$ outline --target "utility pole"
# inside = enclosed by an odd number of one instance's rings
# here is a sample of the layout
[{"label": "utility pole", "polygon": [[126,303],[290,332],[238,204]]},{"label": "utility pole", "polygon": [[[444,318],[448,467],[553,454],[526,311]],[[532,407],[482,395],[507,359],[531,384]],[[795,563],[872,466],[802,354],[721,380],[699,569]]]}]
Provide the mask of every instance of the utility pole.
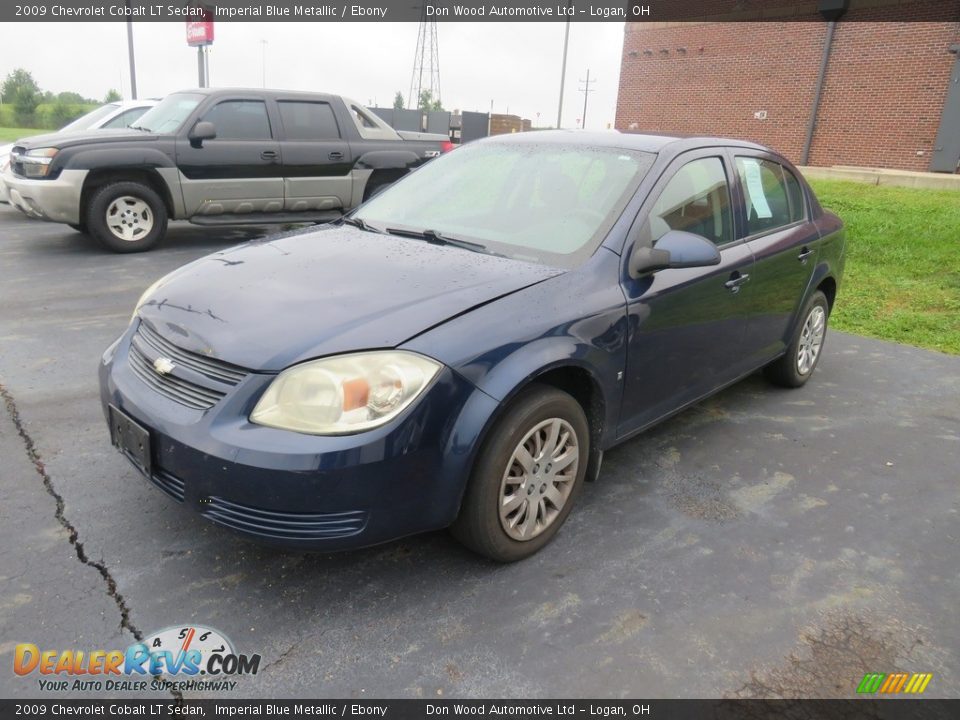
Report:
[{"label": "utility pole", "polygon": [[[558,112],[556,128],[561,128],[564,90],[567,58],[569,38],[570,22],[568,19],[565,24],[565,29],[563,50],[561,72],[561,79],[559,97]],[[571,4],[572,0],[567,2],[568,8]]]},{"label": "utility pole", "polygon": [[[136,80],[134,49],[132,24],[132,20],[127,20],[127,37],[130,75],[131,99],[138,99]],[[131,5],[131,0],[126,0],[126,7],[129,13]]]},{"label": "utility pole", "polygon": [[584,87],[579,90],[584,93],[584,104],[582,117],[581,128],[585,129],[586,125],[587,111],[587,104],[589,93],[595,91],[590,88],[591,83],[595,83],[597,79],[591,80],[590,77],[590,71],[588,68],[585,80],[581,79],[578,81],[584,83]]}]

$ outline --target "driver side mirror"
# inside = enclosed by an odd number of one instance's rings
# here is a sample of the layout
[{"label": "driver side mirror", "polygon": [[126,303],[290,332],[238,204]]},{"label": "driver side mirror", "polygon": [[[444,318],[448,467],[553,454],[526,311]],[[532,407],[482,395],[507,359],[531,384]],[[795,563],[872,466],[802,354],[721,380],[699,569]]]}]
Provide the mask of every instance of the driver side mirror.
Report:
[{"label": "driver side mirror", "polygon": [[188,135],[191,145],[196,148],[201,148],[203,140],[210,140],[215,139],[217,135],[215,126],[212,122],[206,121],[198,121]]},{"label": "driver side mirror", "polygon": [[699,235],[672,229],[662,236],[652,248],[644,246],[635,248],[629,262],[628,269],[630,276],[635,279],[643,275],[663,269],[714,266],[721,262],[721,256],[714,243]]}]

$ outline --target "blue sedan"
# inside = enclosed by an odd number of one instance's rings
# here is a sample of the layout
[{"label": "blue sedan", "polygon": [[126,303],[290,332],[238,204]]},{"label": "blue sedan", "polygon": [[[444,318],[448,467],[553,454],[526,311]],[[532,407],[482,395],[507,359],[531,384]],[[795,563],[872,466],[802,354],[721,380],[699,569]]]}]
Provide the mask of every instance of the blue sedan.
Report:
[{"label": "blue sedan", "polygon": [[585,481],[598,477],[604,451],[761,368],[778,385],[801,387],[816,368],[844,265],[844,224],[822,206],[791,163],[763,146],[731,140],[549,130],[480,140],[433,161],[377,195],[341,222],[306,234],[256,241],[202,258],[163,277],[142,295],[126,333],[105,352],[100,369],[102,401],[113,442],[155,486],[209,520],[263,542],[316,551],[355,548],[447,526],[467,547],[502,562],[525,558],[549,543],[567,518]]}]

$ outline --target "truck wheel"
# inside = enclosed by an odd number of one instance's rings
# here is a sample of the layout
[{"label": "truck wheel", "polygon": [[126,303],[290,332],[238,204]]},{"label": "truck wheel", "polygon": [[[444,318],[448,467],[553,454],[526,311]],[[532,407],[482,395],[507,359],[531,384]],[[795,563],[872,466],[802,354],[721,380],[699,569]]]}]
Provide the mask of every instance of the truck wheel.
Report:
[{"label": "truck wheel", "polygon": [[167,222],[167,212],[163,201],[153,189],[141,183],[132,181],[122,181],[106,185],[95,192],[87,207],[86,218],[89,231],[105,247],[116,252],[125,253],[141,252],[150,249],[165,233]]},{"label": "truck wheel", "polygon": [[364,202],[383,191],[403,176],[407,172],[403,171],[396,172],[379,171],[371,176],[364,190],[363,200]]}]

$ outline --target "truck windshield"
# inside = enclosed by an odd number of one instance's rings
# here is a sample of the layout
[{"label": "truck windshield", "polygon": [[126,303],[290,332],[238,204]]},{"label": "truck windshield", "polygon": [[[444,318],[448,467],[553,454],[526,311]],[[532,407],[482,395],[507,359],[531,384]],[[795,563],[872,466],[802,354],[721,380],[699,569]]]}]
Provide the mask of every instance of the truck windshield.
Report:
[{"label": "truck windshield", "polygon": [[175,93],[168,96],[141,116],[133,127],[155,133],[166,134],[176,132],[203,98],[203,95],[188,93]]}]

